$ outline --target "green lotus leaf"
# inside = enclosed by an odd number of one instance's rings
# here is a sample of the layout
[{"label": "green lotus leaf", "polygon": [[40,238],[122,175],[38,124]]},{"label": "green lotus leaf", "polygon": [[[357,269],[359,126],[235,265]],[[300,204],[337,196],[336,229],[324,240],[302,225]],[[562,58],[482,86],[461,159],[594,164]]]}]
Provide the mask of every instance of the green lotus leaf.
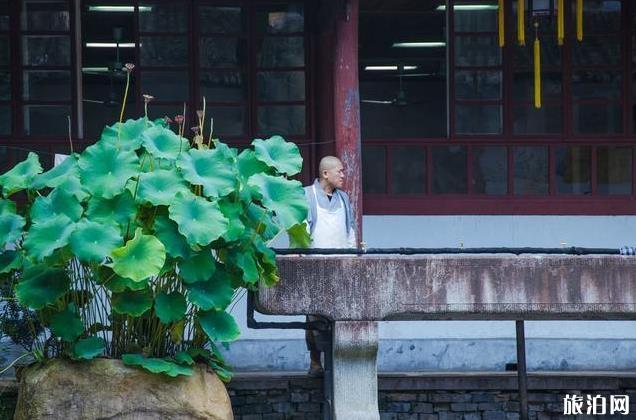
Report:
[{"label": "green lotus leaf", "polygon": [[56,268],[50,268],[44,265],[35,265],[24,270],[21,280],[15,287],[16,296],[21,304],[31,309],[36,310],[41,309],[48,305],[54,304],[60,297],[64,295],[70,285],[70,280],[64,269]]},{"label": "green lotus leaf", "polygon": [[220,365],[214,361],[210,361],[209,364],[213,369],[221,381],[225,383],[229,383],[231,380],[233,376],[232,372],[227,369],[223,366]]},{"label": "green lotus leaf", "polygon": [[252,249],[248,248],[248,249],[235,250],[229,254],[230,264],[239,268],[242,273],[242,280],[249,284],[253,284],[257,283],[259,279],[259,275],[254,253]]},{"label": "green lotus leaf", "polygon": [[181,375],[187,376],[191,376],[193,372],[192,368],[186,366],[182,366],[172,362],[156,358],[146,358],[139,354],[123,354],[122,359],[123,363],[130,366],[138,366],[153,373],[161,373],[173,377]]},{"label": "green lotus leaf", "polygon": [[250,227],[254,229],[265,241],[271,240],[277,236],[281,229],[274,221],[274,216],[272,212],[261,207],[253,203],[248,206],[247,214]]},{"label": "green lotus leaf", "polygon": [[18,251],[11,250],[7,250],[0,254],[0,274],[5,274],[17,269],[21,267],[23,262],[22,254]]},{"label": "green lotus leaf", "polygon": [[111,224],[115,223],[125,230],[128,225],[135,217],[137,211],[135,203],[131,194],[129,191],[124,191],[123,193],[110,199],[106,199],[94,197],[89,200],[86,215],[90,220],[100,222],[106,224]]},{"label": "green lotus leaf", "polygon": [[69,156],[58,165],[48,171],[36,176],[33,181],[32,186],[36,189],[41,189],[47,187],[52,188],[56,188],[64,182],[70,177],[79,177],[79,173],[77,165],[78,155],[74,154]]},{"label": "green lotus leaf", "polygon": [[16,204],[12,200],[4,199],[0,199],[0,215],[7,214],[15,214],[16,212]]},{"label": "green lotus leaf", "polygon": [[310,248],[311,244],[311,239],[306,222],[304,222],[293,226],[287,230],[289,236],[290,244],[290,248]]},{"label": "green lotus leaf", "polygon": [[262,198],[262,204],[268,209],[274,212],[281,226],[286,229],[289,229],[296,225],[305,221],[307,217],[308,207],[306,198],[300,182],[279,177],[262,174],[256,174],[249,179],[248,183],[258,189],[259,193]]},{"label": "green lotus leaf", "polygon": [[229,225],[227,230],[223,237],[224,241],[230,242],[238,240],[245,230],[245,226],[242,221],[241,218],[244,212],[242,205],[239,203],[232,202],[224,199],[219,202],[219,206],[222,213],[229,220]]},{"label": "green lotus leaf", "polygon": [[280,136],[276,135],[266,140],[257,139],[252,142],[256,158],[267,165],[275,169],[280,173],[284,173],[290,176],[297,174],[301,171],[303,160],[297,145],[291,142],[287,142]]},{"label": "green lotus leaf", "polygon": [[244,149],[238,156],[237,162],[239,174],[242,179],[246,180],[253,175],[259,173],[266,172],[270,167],[256,157],[256,153],[252,150],[248,149]]},{"label": "green lotus leaf", "polygon": [[113,293],[111,299],[112,310],[116,313],[138,317],[142,315],[152,307],[153,303],[153,298],[152,293],[148,288],[140,291],[126,291],[119,293]]},{"label": "green lotus leaf", "polygon": [[185,236],[191,246],[194,245],[206,246],[223,235],[227,230],[230,222],[224,217],[217,203],[211,202],[201,197],[195,196],[191,193],[185,194],[179,193],[169,208],[169,218],[177,223],[179,232]]},{"label": "green lotus leaf", "polygon": [[31,185],[36,175],[42,172],[42,167],[39,161],[38,155],[32,152],[29,152],[27,158],[23,161],[17,164],[7,172],[0,176],[0,185],[3,195],[8,196],[19,191],[32,188]]},{"label": "green lotus leaf", "polygon": [[101,262],[105,257],[110,256],[112,251],[123,243],[123,239],[119,230],[115,227],[86,219],[82,219],[77,225],[70,238],[71,249],[76,256],[83,262],[89,263],[94,262]]},{"label": "green lotus leaf", "polygon": [[189,148],[189,143],[187,139],[178,136],[170,129],[159,126],[155,126],[144,131],[142,135],[142,143],[145,148],[154,158],[163,159],[170,161],[175,161],[180,153],[185,153]]},{"label": "green lotus leaf", "polygon": [[70,236],[75,228],[75,224],[70,219],[64,215],[55,215],[49,219],[33,224],[27,234],[23,244],[29,255],[39,260],[52,255],[54,251],[68,245]]},{"label": "green lotus leaf", "polygon": [[99,337],[92,336],[87,338],[78,340],[73,347],[73,358],[78,359],[89,360],[94,358],[103,354],[105,350],[105,342],[103,338]]},{"label": "green lotus leaf", "polygon": [[117,147],[123,150],[137,150],[141,146],[143,132],[154,124],[148,121],[144,118],[140,118],[136,120],[129,119],[123,123],[118,122],[110,126],[105,127],[102,133],[100,142],[106,143]]},{"label": "green lotus leaf", "polygon": [[69,218],[71,221],[76,222],[80,219],[84,209],[76,197],[61,189],[56,188],[47,196],[40,196],[36,198],[31,208],[30,215],[33,222],[36,223],[47,220],[52,217],[58,215],[63,215]]},{"label": "green lotus leaf", "polygon": [[192,283],[206,281],[214,274],[216,267],[215,261],[211,253],[210,249],[206,247],[198,253],[194,253],[188,258],[178,263],[179,269],[179,274],[185,283]]},{"label": "green lotus leaf", "polygon": [[16,214],[7,213],[0,213],[0,250],[4,248],[8,244],[12,243],[18,239],[22,235],[23,231],[22,230],[26,222],[24,218]]},{"label": "green lotus leaf", "polygon": [[221,273],[219,273],[208,281],[198,282],[187,286],[188,292],[188,300],[193,304],[197,306],[202,310],[206,311],[213,310],[218,310],[223,311],[231,303],[234,291],[229,278]]},{"label": "green lotus leaf", "polygon": [[81,183],[79,173],[79,169],[76,169],[77,173],[71,176],[69,176],[57,186],[57,189],[65,191],[69,194],[73,195],[75,198],[81,202],[84,202],[89,196],[88,192],[84,188]]},{"label": "green lotus leaf", "polygon": [[185,194],[189,193],[189,189],[187,185],[181,178],[179,174],[174,170],[169,170],[159,169],[140,176],[140,182],[137,195],[138,199],[148,202],[156,206],[163,205],[168,206],[175,200],[175,196],[180,192]]},{"label": "green lotus leaf", "polygon": [[113,270],[120,276],[136,281],[141,281],[158,274],[164,265],[166,257],[166,253],[164,245],[155,237],[151,235],[144,235],[141,228],[137,228],[134,237],[130,240],[122,247],[114,249],[111,254],[113,262]]},{"label": "green lotus leaf", "polygon": [[148,287],[148,281],[134,282],[136,281],[118,276],[109,266],[99,266],[96,279],[97,283],[104,286],[109,290],[115,293],[120,293],[127,290],[134,291],[142,290]]},{"label": "green lotus leaf", "polygon": [[176,362],[182,365],[186,365],[191,366],[195,363],[193,359],[187,352],[183,351],[181,351],[176,354],[174,358]]},{"label": "green lotus leaf", "polygon": [[199,324],[211,341],[216,341],[227,342],[235,340],[240,334],[240,330],[233,317],[225,311],[211,311],[207,312],[199,311],[198,318]]},{"label": "green lotus leaf", "polygon": [[186,153],[182,153],[177,161],[177,167],[181,169],[185,179],[194,185],[202,185],[204,195],[211,198],[224,196],[229,194],[235,190],[237,178],[235,163],[226,156],[222,149],[205,150],[191,149]]},{"label": "green lotus leaf", "polygon": [[84,330],[84,326],[82,321],[78,314],[74,311],[67,309],[62,312],[58,312],[52,315],[50,323],[51,332],[56,336],[67,342],[73,342],[80,337]]},{"label": "green lotus leaf", "polygon": [[134,151],[125,150],[121,150],[114,146],[101,142],[89,147],[88,147],[80,157],[78,164],[80,169],[80,175],[82,183],[93,196],[105,198],[112,198],[122,193],[127,182],[131,178],[139,174],[140,170],[138,158]]},{"label": "green lotus leaf", "polygon": [[155,299],[155,311],[157,316],[162,323],[167,324],[181,320],[185,315],[187,308],[185,297],[180,292],[175,292],[168,294],[162,291]]},{"label": "green lotus leaf", "polygon": [[160,241],[164,244],[167,254],[172,257],[185,259],[189,257],[192,251],[185,237],[179,233],[177,224],[164,215],[156,216],[155,223],[155,234]]}]

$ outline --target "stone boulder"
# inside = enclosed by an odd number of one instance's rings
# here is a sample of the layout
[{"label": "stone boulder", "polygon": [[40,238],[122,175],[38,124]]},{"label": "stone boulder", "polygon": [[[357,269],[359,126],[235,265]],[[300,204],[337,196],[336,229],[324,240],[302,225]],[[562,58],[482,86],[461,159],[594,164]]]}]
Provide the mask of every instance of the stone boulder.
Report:
[{"label": "stone boulder", "polygon": [[111,419],[123,420],[152,419],[178,420],[193,419],[232,420],[233,416],[230,399],[224,385],[212,370],[203,365],[198,365],[191,377],[181,376],[174,378],[126,366],[120,360],[97,359],[87,362],[76,362],[65,360],[50,360],[43,363],[31,365],[20,372],[18,398],[14,420]]}]

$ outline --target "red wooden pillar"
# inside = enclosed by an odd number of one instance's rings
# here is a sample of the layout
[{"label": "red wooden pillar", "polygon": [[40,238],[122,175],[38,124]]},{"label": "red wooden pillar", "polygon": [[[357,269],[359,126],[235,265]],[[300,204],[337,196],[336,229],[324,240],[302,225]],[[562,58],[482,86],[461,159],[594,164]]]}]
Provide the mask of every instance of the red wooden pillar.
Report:
[{"label": "red wooden pillar", "polygon": [[359,0],[336,0],[336,7],[341,9],[335,12],[334,95],[335,141],[336,155],[342,160],[346,173],[345,189],[350,196],[357,228],[357,234],[358,242],[362,240],[362,196],[361,161],[360,102],[358,72],[358,34]]}]

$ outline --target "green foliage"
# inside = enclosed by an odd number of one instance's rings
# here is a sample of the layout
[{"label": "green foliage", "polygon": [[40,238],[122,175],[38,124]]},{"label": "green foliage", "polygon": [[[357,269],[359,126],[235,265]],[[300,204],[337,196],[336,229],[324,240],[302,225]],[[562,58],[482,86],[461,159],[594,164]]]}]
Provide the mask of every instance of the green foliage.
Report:
[{"label": "green foliage", "polygon": [[[85,360],[103,355],[122,358],[126,364],[171,376],[191,375],[194,362],[204,362],[216,371],[222,380],[229,380],[232,373],[215,346],[238,338],[239,328],[227,310],[240,287],[254,288],[259,282],[272,286],[278,279],[275,255],[266,244],[286,229],[294,244],[306,245],[307,233],[304,223],[308,209],[300,183],[288,178],[300,172],[302,161],[297,147],[278,136],[253,142],[253,146],[239,153],[216,139],[209,148],[198,139],[194,146],[159,120],[155,122],[142,118],[106,126],[99,141],[80,154],[73,154],[58,166],[44,173],[35,153],[0,177],[0,286],[10,285],[19,303],[32,312],[38,323],[33,352],[39,359],[56,355]],[[23,190],[28,201],[18,209],[9,196]]]}]

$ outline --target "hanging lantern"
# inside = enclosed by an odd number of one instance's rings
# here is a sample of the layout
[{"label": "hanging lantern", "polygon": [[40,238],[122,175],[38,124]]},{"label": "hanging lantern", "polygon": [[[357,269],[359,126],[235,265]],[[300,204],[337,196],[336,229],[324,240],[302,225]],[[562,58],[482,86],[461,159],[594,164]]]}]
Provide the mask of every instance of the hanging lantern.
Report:
[{"label": "hanging lantern", "polygon": [[583,0],[576,0],[576,24],[577,40],[582,43],[583,37]]},{"label": "hanging lantern", "polygon": [[565,36],[564,26],[565,22],[565,13],[564,0],[558,0],[557,13],[557,35],[558,45],[561,46],[563,45]]},{"label": "hanging lantern", "polygon": [[505,43],[504,24],[504,0],[498,0],[498,35],[499,45],[500,47],[504,47]]},{"label": "hanging lantern", "polygon": [[535,38],[533,47],[534,69],[534,107],[538,109],[542,107],[541,100],[541,48],[539,39],[538,34],[538,28],[539,24],[536,20],[534,24],[535,30]]},{"label": "hanging lantern", "polygon": [[517,15],[517,21],[518,29],[517,27],[518,39],[518,43],[521,47],[525,45],[525,0],[518,0]]}]

